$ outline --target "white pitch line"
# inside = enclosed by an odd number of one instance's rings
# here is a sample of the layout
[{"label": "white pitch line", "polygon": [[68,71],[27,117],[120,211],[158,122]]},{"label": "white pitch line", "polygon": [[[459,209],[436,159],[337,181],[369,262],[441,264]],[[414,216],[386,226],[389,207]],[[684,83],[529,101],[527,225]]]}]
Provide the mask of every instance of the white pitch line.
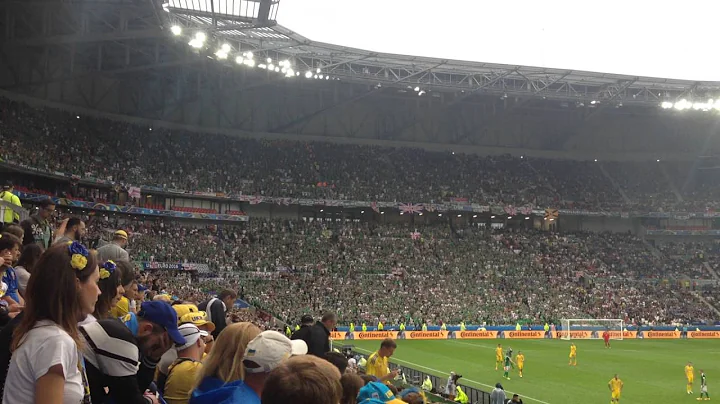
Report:
[{"label": "white pitch line", "polygon": [[[399,362],[407,364],[414,367],[420,368],[444,375],[449,375],[449,373],[417,364],[412,362],[398,359],[392,357],[391,361]],[[521,397],[530,400],[537,402],[541,404],[550,404],[548,402],[533,398],[526,395],[523,395],[518,392],[514,392],[507,390],[505,391],[511,394],[516,393],[521,395]],[[469,379],[463,378],[464,381],[492,389],[496,387],[481,382],[475,381]],[[372,353],[373,351],[355,347],[355,349],[359,351],[363,351],[368,353]]]}]

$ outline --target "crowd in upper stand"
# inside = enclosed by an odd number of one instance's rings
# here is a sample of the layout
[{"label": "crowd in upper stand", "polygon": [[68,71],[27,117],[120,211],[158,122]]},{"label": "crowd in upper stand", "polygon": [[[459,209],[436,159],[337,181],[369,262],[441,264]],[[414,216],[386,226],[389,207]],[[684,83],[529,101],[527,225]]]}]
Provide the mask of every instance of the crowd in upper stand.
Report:
[{"label": "crowd in upper stand", "polygon": [[[498,156],[487,157],[447,152],[432,152],[416,149],[280,140],[257,140],[156,129],[115,121],[87,117],[52,109],[36,108],[6,100],[0,100],[0,151],[3,159],[43,169],[139,186],[143,185],[197,191],[205,191],[267,196],[426,203],[445,201],[450,197],[466,198],[482,205],[531,205],[594,210],[703,210],[714,207],[718,178],[703,171],[692,177],[693,165],[667,162],[629,163],[535,159],[526,157]],[[624,199],[615,184],[622,189],[629,200]]]}]

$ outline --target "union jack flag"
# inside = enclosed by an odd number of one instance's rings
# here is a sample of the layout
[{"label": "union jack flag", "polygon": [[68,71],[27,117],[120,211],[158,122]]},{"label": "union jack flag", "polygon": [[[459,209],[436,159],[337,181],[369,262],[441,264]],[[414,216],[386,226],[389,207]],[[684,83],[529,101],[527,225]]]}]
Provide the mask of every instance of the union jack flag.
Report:
[{"label": "union jack flag", "polygon": [[418,213],[422,212],[423,208],[423,204],[407,204],[401,203],[399,206],[400,211],[404,213],[415,214],[413,213]]},{"label": "union jack flag", "polygon": [[532,207],[530,206],[524,206],[519,209],[521,214],[524,215],[530,215],[532,212]]},{"label": "union jack flag", "polygon": [[259,196],[254,196],[250,198],[249,203],[252,205],[256,205],[262,202],[263,202],[263,197]]},{"label": "union jack flag", "polygon": [[511,216],[515,216],[517,214],[517,210],[514,206],[510,205],[508,205],[504,207],[505,214],[506,213]]}]

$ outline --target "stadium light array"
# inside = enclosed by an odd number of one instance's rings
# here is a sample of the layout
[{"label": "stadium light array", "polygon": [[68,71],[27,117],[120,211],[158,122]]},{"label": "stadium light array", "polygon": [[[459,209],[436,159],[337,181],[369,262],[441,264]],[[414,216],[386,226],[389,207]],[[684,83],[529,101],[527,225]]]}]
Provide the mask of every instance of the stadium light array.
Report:
[{"label": "stadium light array", "polygon": [[182,28],[178,25],[173,25],[171,28],[171,33],[172,31],[173,35],[178,36],[182,34]]},{"label": "stadium light array", "polygon": [[678,101],[673,103],[668,101],[663,102],[659,105],[664,109],[675,109],[679,111],[687,110],[691,109],[699,111],[704,111],[706,112],[714,109],[715,110],[720,111],[720,99],[716,100],[710,99],[706,102],[693,102],[686,99],[682,99]]}]

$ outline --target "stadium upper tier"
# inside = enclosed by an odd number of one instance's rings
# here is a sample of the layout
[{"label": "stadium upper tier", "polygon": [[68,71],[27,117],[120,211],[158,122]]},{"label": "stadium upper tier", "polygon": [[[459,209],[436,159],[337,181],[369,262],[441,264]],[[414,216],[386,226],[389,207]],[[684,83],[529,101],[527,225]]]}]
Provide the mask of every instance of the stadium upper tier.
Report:
[{"label": "stadium upper tier", "polygon": [[266,141],[219,135],[210,136],[181,131],[155,130],[123,122],[83,117],[57,110],[35,108],[5,100],[1,105],[3,117],[0,127],[0,145],[4,161],[47,170],[73,174],[81,178],[100,178],[126,184],[250,195],[416,203],[435,203],[454,197],[485,205],[532,206],[592,210],[685,211],[702,212],[717,205],[720,180],[712,170],[701,170],[691,162],[656,161],[640,162],[623,162],[556,160],[504,155],[486,156],[415,149],[284,140]]}]

